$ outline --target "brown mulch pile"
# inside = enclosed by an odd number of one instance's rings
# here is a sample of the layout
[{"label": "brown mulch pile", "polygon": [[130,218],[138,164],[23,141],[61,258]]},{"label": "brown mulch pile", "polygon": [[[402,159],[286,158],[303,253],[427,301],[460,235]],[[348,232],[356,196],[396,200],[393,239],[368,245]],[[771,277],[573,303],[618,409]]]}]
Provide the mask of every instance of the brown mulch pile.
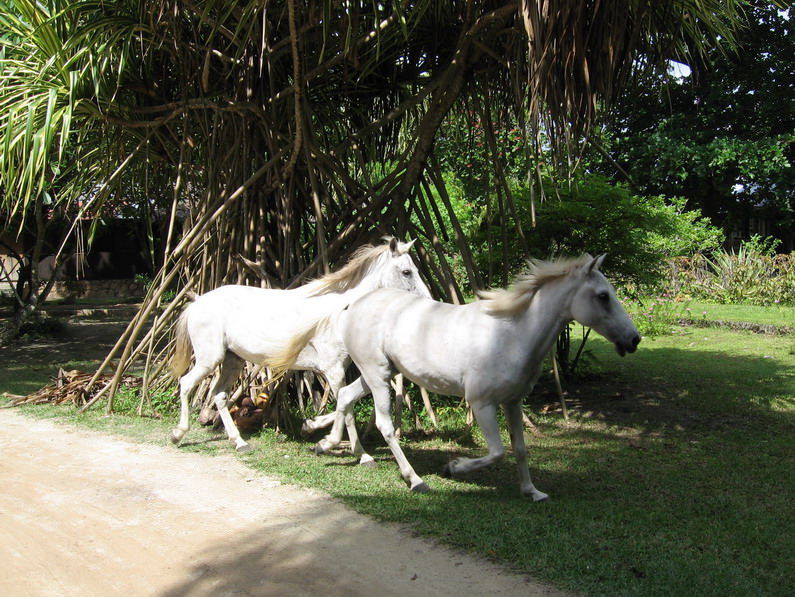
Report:
[{"label": "brown mulch pile", "polygon": [[[9,407],[25,404],[40,404],[44,403],[59,404],[70,402],[77,406],[82,406],[87,403],[111,380],[112,376],[107,374],[99,376],[89,391],[85,389],[94,374],[75,370],[65,371],[60,368],[52,383],[26,396],[5,395],[10,398]],[[136,387],[142,385],[142,378],[135,376],[125,376],[121,382],[123,386]]]}]

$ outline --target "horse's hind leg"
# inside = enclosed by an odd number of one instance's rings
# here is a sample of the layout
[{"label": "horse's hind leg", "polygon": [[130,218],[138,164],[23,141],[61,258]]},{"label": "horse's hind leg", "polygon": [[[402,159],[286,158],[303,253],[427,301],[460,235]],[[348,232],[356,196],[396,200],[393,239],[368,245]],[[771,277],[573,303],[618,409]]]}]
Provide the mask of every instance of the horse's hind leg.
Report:
[{"label": "horse's hind leg", "polygon": [[443,474],[448,477],[477,470],[492,464],[500,460],[504,457],[505,450],[500,435],[496,414],[496,405],[491,403],[479,404],[471,404],[476,419],[487,442],[489,452],[487,456],[473,459],[461,457],[450,462],[446,465]]},{"label": "horse's hind leg", "polygon": [[336,416],[335,411],[324,415],[320,415],[312,419],[308,419],[304,420],[301,430],[302,434],[309,434],[318,430],[330,427],[333,423]]},{"label": "horse's hind leg", "polygon": [[332,431],[319,446],[334,442],[340,443],[343,421],[347,426],[349,435],[354,452],[364,454],[355,428],[352,411],[353,403],[366,393],[372,391],[376,416],[376,424],[399,466],[401,475],[413,492],[426,492],[430,489],[416,473],[403,452],[398,441],[390,413],[391,396],[389,380],[392,376],[387,362],[375,364],[372,368],[360,367],[361,377],[341,391],[338,402],[337,415]]},{"label": "horse's hind leg", "polygon": [[221,365],[218,378],[212,390],[213,399],[221,418],[226,432],[230,440],[234,441],[237,452],[249,452],[251,448],[248,443],[243,440],[234,422],[228,409],[228,390],[232,383],[239,375],[243,365],[243,361],[236,355],[230,352],[227,352]]},{"label": "horse's hind leg", "polygon": [[548,499],[548,495],[536,489],[532,482],[528,466],[527,453],[524,437],[524,426],[521,408],[521,401],[517,400],[505,405],[505,410],[506,416],[520,481],[520,490],[523,496],[530,497],[535,501],[543,501]]},{"label": "horse's hind leg", "polygon": [[339,393],[331,431],[315,446],[314,451],[320,455],[338,446],[341,441],[344,427],[348,429],[352,449],[356,455],[363,453],[356,431],[353,410],[353,406],[358,400],[369,392],[369,388],[361,377],[350,384],[342,388]]},{"label": "horse's hind leg", "polygon": [[190,371],[180,378],[179,382],[180,396],[180,419],[176,428],[172,430],[171,437],[172,443],[179,444],[186,434],[190,427],[190,413],[189,398],[198,383],[212,372],[214,365],[208,365],[197,363]]}]

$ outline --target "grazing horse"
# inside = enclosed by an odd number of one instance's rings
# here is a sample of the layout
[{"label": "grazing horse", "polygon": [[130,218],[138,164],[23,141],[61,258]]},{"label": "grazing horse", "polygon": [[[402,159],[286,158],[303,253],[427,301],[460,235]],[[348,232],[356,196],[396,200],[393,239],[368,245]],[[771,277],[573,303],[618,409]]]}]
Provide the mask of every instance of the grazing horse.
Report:
[{"label": "grazing horse", "polygon": [[[390,379],[397,372],[432,391],[445,395],[463,396],[470,405],[487,441],[489,454],[481,458],[459,458],[448,463],[444,472],[448,476],[471,472],[500,460],[505,454],[497,423],[497,406],[504,406],[519,475],[521,494],[539,502],[549,496],[535,488],[530,478],[523,432],[522,399],[532,389],[541,372],[543,361],[562,329],[573,320],[592,328],[615,344],[618,355],[634,352],[642,337],[615,296],[614,289],[599,270],[605,256],[551,262],[532,261],[530,272],[509,289],[481,294],[484,300],[464,305],[444,304],[392,289],[375,290],[355,302],[338,319],[346,348],[362,377],[340,390],[333,429],[315,448],[321,454],[340,444],[342,425],[356,401],[370,391],[374,397],[377,426],[398,463],[402,477],[413,491],[428,491],[428,487],[410,465],[398,443],[390,416]],[[358,437],[351,437],[352,446],[359,445]]]},{"label": "grazing horse", "polygon": [[[408,252],[414,241],[405,244],[391,237],[386,245],[361,247],[343,268],[300,287],[288,290],[268,289],[236,285],[222,286],[199,297],[182,312],[176,328],[176,348],[171,364],[174,375],[179,378],[181,408],[179,424],[172,432],[171,441],[178,445],[189,429],[189,397],[198,383],[220,366],[220,372],[212,390],[213,398],[228,436],[242,453],[251,449],[242,438],[229,413],[227,399],[230,386],[239,375],[245,360],[274,367],[284,365],[281,356],[286,351],[293,355],[289,368],[315,371],[325,376],[335,397],[345,382],[345,370],[350,361],[337,331],[330,325],[319,331],[313,328],[317,321],[326,319],[369,291],[380,288],[396,288],[427,298],[430,294]],[[297,356],[289,351],[297,342],[303,347]],[[192,349],[196,363],[188,372]],[[353,415],[347,421],[353,425]]]}]

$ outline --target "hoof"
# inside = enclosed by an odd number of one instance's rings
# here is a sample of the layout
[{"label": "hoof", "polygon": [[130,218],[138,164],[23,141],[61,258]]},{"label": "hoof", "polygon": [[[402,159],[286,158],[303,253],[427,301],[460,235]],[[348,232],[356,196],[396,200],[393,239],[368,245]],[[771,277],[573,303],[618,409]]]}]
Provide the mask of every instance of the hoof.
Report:
[{"label": "hoof", "polygon": [[523,496],[527,498],[531,498],[535,502],[543,502],[548,501],[549,497],[548,494],[542,492],[537,490],[533,490],[528,492],[523,492]]},{"label": "hoof", "polygon": [[302,437],[306,437],[310,435],[312,433],[313,429],[309,426],[308,421],[304,421],[304,422],[301,427],[300,433]]},{"label": "hoof", "polygon": [[176,431],[172,431],[170,435],[170,440],[172,444],[177,445],[181,442],[182,436],[178,435]]},{"label": "hoof", "polygon": [[425,482],[421,482],[411,487],[411,491],[417,493],[426,493],[430,492],[430,488]]},{"label": "hoof", "polygon": [[314,447],[310,448],[310,451],[312,451],[317,455],[321,455],[325,453],[326,451],[321,444],[322,443],[317,443]]},{"label": "hoof", "polygon": [[442,476],[445,478],[452,478],[454,475],[453,467],[453,463],[452,462],[446,464],[442,472]]},{"label": "hoof", "polygon": [[238,445],[236,447],[236,451],[239,453],[248,453],[252,451],[252,447],[249,444],[245,443],[244,444]]},{"label": "hoof", "polygon": [[376,461],[372,459],[368,460],[365,460],[360,462],[360,466],[366,468],[370,469],[374,469],[378,468],[378,465]]}]

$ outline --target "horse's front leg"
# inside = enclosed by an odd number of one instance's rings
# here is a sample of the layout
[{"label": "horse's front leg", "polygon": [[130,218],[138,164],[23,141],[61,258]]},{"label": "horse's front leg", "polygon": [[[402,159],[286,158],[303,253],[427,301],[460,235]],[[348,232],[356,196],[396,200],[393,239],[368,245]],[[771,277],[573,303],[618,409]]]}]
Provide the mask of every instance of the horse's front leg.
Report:
[{"label": "horse's front leg", "polygon": [[376,425],[384,438],[398,464],[401,475],[412,491],[422,493],[430,491],[429,487],[417,474],[409,462],[401,448],[395,433],[395,429],[390,414],[390,405],[391,401],[389,381],[389,376],[377,389],[373,388],[373,394],[376,418]]},{"label": "horse's front leg", "polygon": [[311,419],[305,419],[302,424],[301,431],[302,435],[308,435],[316,431],[332,426],[336,417],[336,412],[332,412],[324,415],[321,415]]},{"label": "horse's front leg", "polygon": [[361,377],[339,391],[332,429],[328,435],[315,445],[314,450],[317,454],[325,453],[339,445],[342,439],[343,429],[347,427],[350,436],[352,429],[351,447],[355,454],[359,455],[364,453],[356,432],[353,411],[353,406],[358,400],[369,392],[369,389]]},{"label": "horse's front leg", "polygon": [[[331,394],[337,402],[342,388],[345,384],[345,367],[339,362],[339,358],[337,355],[332,361],[326,364],[320,362],[317,366],[318,370],[322,373],[329,385],[329,389]],[[302,435],[308,435],[313,432],[330,427],[332,426],[336,417],[336,411],[324,415],[320,415],[313,418],[304,420],[301,429]]]},{"label": "horse's front leg", "polygon": [[[366,467],[375,467],[376,463],[372,456],[365,452],[359,438],[352,406],[346,411],[344,420],[353,454],[359,457],[359,464]],[[351,392],[357,392],[354,403],[369,392],[369,390],[361,376],[349,386]]]},{"label": "horse's front leg", "polygon": [[519,477],[521,494],[526,497],[531,497],[535,502],[547,500],[549,496],[545,493],[537,490],[532,482],[529,470],[526,447],[524,437],[524,426],[521,408],[521,400],[517,400],[505,405],[505,411],[512,445],[515,457]]},{"label": "horse's front leg", "polygon": [[[366,466],[373,466],[376,464],[374,459],[368,454],[364,450],[359,440],[357,430],[355,426],[355,417],[351,411],[344,416],[345,429],[347,429],[352,451],[355,455],[360,457],[360,464]],[[307,419],[302,423],[301,433],[306,436],[317,430],[333,426],[337,416],[336,410],[335,412],[320,416],[313,419]],[[331,441],[332,432],[326,437]],[[322,452],[316,449],[317,454]]]},{"label": "horse's front leg", "polygon": [[[375,466],[375,460],[368,454],[364,450],[359,440],[357,430],[355,426],[355,417],[352,411],[345,415],[344,422],[350,440],[352,452],[356,455],[360,457],[360,464],[367,466]],[[336,410],[335,412],[310,419],[306,419],[302,424],[301,433],[307,435],[317,430],[333,426],[337,416]]]},{"label": "horse's front leg", "polygon": [[487,442],[489,452],[487,456],[473,459],[462,457],[453,460],[446,465],[443,471],[443,476],[450,477],[480,469],[499,461],[504,457],[505,450],[500,435],[496,414],[496,405],[491,403],[480,404],[475,401],[475,405],[470,402],[475,417]]}]

